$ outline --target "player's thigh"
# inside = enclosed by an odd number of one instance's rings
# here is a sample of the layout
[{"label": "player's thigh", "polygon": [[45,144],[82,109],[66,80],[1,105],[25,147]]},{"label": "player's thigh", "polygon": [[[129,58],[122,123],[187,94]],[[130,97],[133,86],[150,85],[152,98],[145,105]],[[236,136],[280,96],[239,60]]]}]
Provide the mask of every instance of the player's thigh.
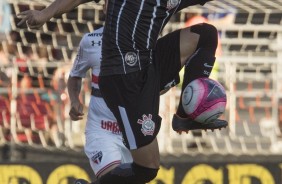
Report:
[{"label": "player's thigh", "polygon": [[180,36],[180,50],[181,64],[182,66],[186,63],[187,59],[191,57],[193,55],[196,50],[198,43],[199,39],[199,35],[195,33],[191,32],[190,27],[186,27],[188,28],[181,29]]},{"label": "player's thigh", "polygon": [[[109,160],[109,163],[113,163],[114,164],[107,166],[109,167],[104,167],[104,169],[99,173],[98,177],[100,177],[109,172],[119,165],[125,163],[132,163],[133,161],[132,156],[130,150],[127,149],[123,143],[123,141],[121,137],[113,137],[112,139],[108,139],[108,140],[113,142],[114,143],[113,148],[115,148],[114,151],[113,155],[107,155],[112,159],[106,159]],[[115,162],[116,159],[113,159],[114,155],[120,155],[121,160],[120,164],[119,162]],[[117,151],[118,149],[118,153]]]},{"label": "player's thigh", "polygon": [[199,35],[194,33],[190,31],[190,28],[183,28],[167,34],[158,40],[157,42],[155,58],[156,62],[159,67],[160,71],[160,86],[161,90],[163,90],[174,86],[180,82],[179,73],[181,69],[187,61],[193,54],[195,52],[199,39]]},{"label": "player's thigh", "polygon": [[102,170],[97,170],[100,171],[99,173],[95,172],[97,169],[95,169],[96,167],[94,163],[90,160],[90,164],[92,169],[94,172],[96,177],[99,178],[104,175],[106,174],[115,168],[120,165],[120,163],[116,163],[109,166]]},{"label": "player's thigh", "polygon": [[[103,134],[105,135],[86,135],[86,143],[84,147],[85,154],[86,154],[89,159],[90,164],[96,176],[99,177],[103,174],[104,174],[118,165],[122,163],[122,153],[120,150],[120,146],[118,145],[123,145],[121,136],[117,137],[119,136],[114,137],[105,133]],[[117,143],[119,140],[119,144]]]},{"label": "player's thigh", "polygon": [[159,168],[160,162],[160,157],[158,145],[157,138],[155,138],[153,142],[136,150],[131,150],[131,152],[134,162],[142,166],[150,168]]},{"label": "player's thigh", "polygon": [[[113,145],[112,143],[113,152],[105,156],[111,158],[106,160],[108,160],[108,163],[112,163],[114,164],[107,166],[109,167],[104,167],[104,170],[100,172],[98,177],[100,177],[105,174],[112,170],[119,165],[125,163],[132,163],[133,161],[133,159],[130,150],[127,149],[124,144],[123,141],[122,137],[120,136],[117,137],[113,135],[111,139],[107,139],[110,141],[112,141]],[[118,159],[121,162],[116,162],[117,159],[114,159],[115,155],[118,156]],[[107,153],[109,153],[108,150]]]},{"label": "player's thigh", "polygon": [[160,89],[163,90],[167,88],[174,86],[179,83],[180,79],[179,78],[179,73],[182,67],[181,63],[180,54],[180,35],[181,31],[177,30],[164,36],[157,41],[155,56],[155,62],[159,70],[160,78]]},{"label": "player's thigh", "polygon": [[130,151],[127,147],[126,148],[124,144],[122,141],[122,145],[121,143],[119,147],[120,149],[121,154],[122,160],[121,158],[121,163],[132,163],[133,161],[132,155]]},{"label": "player's thigh", "polygon": [[100,76],[99,83],[101,91],[107,105],[111,110],[115,116],[118,122],[123,135],[126,147],[130,149],[136,149],[152,142],[158,133],[160,126],[161,119],[158,114],[159,110],[159,72],[152,63],[150,66],[140,71],[127,74],[108,76]]}]

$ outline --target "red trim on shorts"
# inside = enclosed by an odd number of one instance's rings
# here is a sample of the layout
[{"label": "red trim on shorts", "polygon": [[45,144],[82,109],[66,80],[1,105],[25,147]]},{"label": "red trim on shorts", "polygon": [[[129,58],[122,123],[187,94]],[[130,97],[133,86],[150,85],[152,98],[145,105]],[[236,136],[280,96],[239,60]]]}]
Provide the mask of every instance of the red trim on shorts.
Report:
[{"label": "red trim on shorts", "polygon": [[99,79],[98,76],[97,76],[93,74],[92,75],[92,82],[96,84],[98,84]]},{"label": "red trim on shorts", "polygon": [[108,164],[97,172],[96,177],[98,178],[101,173],[110,167],[117,164],[121,164],[121,160],[117,160],[117,161],[112,162]]}]

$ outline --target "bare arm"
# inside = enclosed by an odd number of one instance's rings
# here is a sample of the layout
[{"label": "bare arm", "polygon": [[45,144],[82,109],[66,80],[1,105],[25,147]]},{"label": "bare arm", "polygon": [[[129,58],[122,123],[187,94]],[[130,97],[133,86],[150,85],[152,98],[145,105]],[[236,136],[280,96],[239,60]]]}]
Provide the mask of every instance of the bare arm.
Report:
[{"label": "bare arm", "polygon": [[79,95],[81,90],[82,80],[82,78],[78,77],[71,77],[71,75],[68,79],[67,85],[69,96],[71,103],[71,108],[69,114],[72,120],[74,120],[74,121],[82,119],[84,114],[83,111],[83,106],[80,101],[79,99]]},{"label": "bare arm", "polygon": [[17,16],[23,19],[18,23],[18,27],[26,22],[31,29],[35,29],[39,28],[45,23],[52,18],[52,17],[57,16],[70,11],[72,10],[79,5],[88,2],[92,1],[90,0],[56,0],[44,9],[40,11],[36,10],[30,10],[24,11],[18,14]]},{"label": "bare arm", "polygon": [[49,6],[42,10],[43,13],[46,14],[47,17],[49,17],[49,19],[55,16],[57,16],[70,11],[72,10],[79,5],[88,2],[92,1],[90,0],[55,0],[54,2],[49,5]]}]

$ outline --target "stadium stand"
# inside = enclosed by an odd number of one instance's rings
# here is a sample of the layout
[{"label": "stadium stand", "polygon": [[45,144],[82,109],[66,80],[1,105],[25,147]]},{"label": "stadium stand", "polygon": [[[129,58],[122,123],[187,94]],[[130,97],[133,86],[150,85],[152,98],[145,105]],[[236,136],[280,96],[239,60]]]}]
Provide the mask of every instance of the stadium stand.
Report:
[{"label": "stadium stand", "polygon": [[[201,153],[206,154],[218,153],[223,154],[271,154],[282,153],[282,148],[274,147],[282,141],[281,133],[282,121],[282,82],[282,76],[279,72],[282,68],[281,40],[282,36],[282,0],[274,0],[270,1],[260,0],[253,1],[245,0],[230,1],[226,0],[216,0],[210,2],[203,7],[199,6],[191,7],[176,14],[164,29],[163,34],[184,27],[188,17],[191,13],[200,14],[207,18],[209,22],[215,25],[219,31],[222,54],[217,60],[219,66],[217,78],[226,88],[228,100],[226,112],[222,117],[230,122],[228,129],[212,132],[202,132],[200,137],[190,133],[178,135],[171,129],[170,124],[174,112],[178,103],[180,92],[178,87],[171,90],[161,98],[161,113],[164,122],[159,136],[161,154],[172,154],[176,155]],[[102,19],[102,8],[101,4],[90,3],[83,5],[68,13],[50,20],[40,30],[30,30],[25,26],[17,27],[19,20],[15,14],[28,9],[43,9],[51,0],[44,1],[31,0],[27,3],[23,0],[8,0],[11,10],[10,21],[12,30],[6,34],[6,40],[1,43],[1,47],[11,62],[0,66],[12,81],[8,86],[0,85],[0,144],[8,144],[13,140],[18,144],[23,144],[44,149],[76,150],[81,151],[84,141],[83,132],[84,122],[75,123],[70,121],[68,114],[69,107],[64,84],[71,62],[75,55],[80,40],[83,34],[92,31],[103,24]],[[19,91],[17,83],[26,75],[32,78],[32,90]],[[87,78],[82,96],[83,101],[88,102],[90,91]],[[59,76],[62,72],[66,76]],[[60,81],[59,84],[53,81]]]}]

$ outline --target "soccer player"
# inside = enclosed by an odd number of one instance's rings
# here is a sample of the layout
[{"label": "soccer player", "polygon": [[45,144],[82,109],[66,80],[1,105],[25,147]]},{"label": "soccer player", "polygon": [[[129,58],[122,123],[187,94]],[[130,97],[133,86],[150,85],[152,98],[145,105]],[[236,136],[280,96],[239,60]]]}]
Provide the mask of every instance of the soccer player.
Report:
[{"label": "soccer player", "polygon": [[[71,106],[69,114],[72,120],[76,121],[82,119],[84,115],[83,110],[83,105],[78,98],[81,90],[82,78],[86,77],[86,74],[91,68],[92,72],[92,78],[91,85],[92,89],[85,130],[86,143],[84,147],[85,153],[89,159],[90,165],[97,178],[103,175],[122,163],[131,163],[132,159],[130,151],[123,145],[122,135],[115,117],[111,111],[107,107],[100,92],[98,82],[98,77],[100,72],[102,39],[103,31],[103,27],[102,27],[90,33],[85,34],[81,40],[79,45],[79,49],[69,76],[67,85],[71,104]],[[104,13],[106,8],[105,3],[104,8]]]},{"label": "soccer player", "polygon": [[[116,118],[123,135],[126,147],[130,149],[133,159],[133,163],[122,164],[118,166],[110,172],[100,177],[94,184],[104,184],[145,183],[154,179],[157,174],[159,166],[159,152],[156,137],[160,127],[161,119],[158,115],[159,95],[163,81],[166,81],[162,77],[162,66],[166,66],[164,59],[185,62],[184,88],[191,81],[199,77],[208,77],[214,62],[214,56],[217,43],[217,31],[213,26],[206,24],[195,25],[190,28],[174,32],[163,38],[169,41],[156,47],[159,33],[167,22],[172,14],[186,7],[200,3],[203,4],[209,0],[182,0],[177,1],[165,0],[145,0],[141,1],[131,0],[118,1],[111,0],[108,5],[107,16],[103,33],[102,56],[101,70],[99,78],[99,87],[107,105],[111,110]],[[73,8],[83,1],[80,0],[57,0],[42,11],[32,12],[24,12],[19,15],[23,17],[22,23],[26,21],[30,28],[36,28],[55,15],[66,12]],[[185,125],[187,124],[196,125],[188,119],[183,111],[182,105],[180,104],[172,125],[180,129],[188,130],[190,128],[211,129],[220,128],[226,126],[226,122],[218,121],[199,127]],[[164,77],[170,79],[175,77],[174,68],[171,67]],[[183,39],[184,32],[191,32],[190,37]],[[158,58],[158,52],[163,52],[162,56]],[[176,82],[171,79],[172,84]],[[178,62],[178,69],[181,68]]]}]

